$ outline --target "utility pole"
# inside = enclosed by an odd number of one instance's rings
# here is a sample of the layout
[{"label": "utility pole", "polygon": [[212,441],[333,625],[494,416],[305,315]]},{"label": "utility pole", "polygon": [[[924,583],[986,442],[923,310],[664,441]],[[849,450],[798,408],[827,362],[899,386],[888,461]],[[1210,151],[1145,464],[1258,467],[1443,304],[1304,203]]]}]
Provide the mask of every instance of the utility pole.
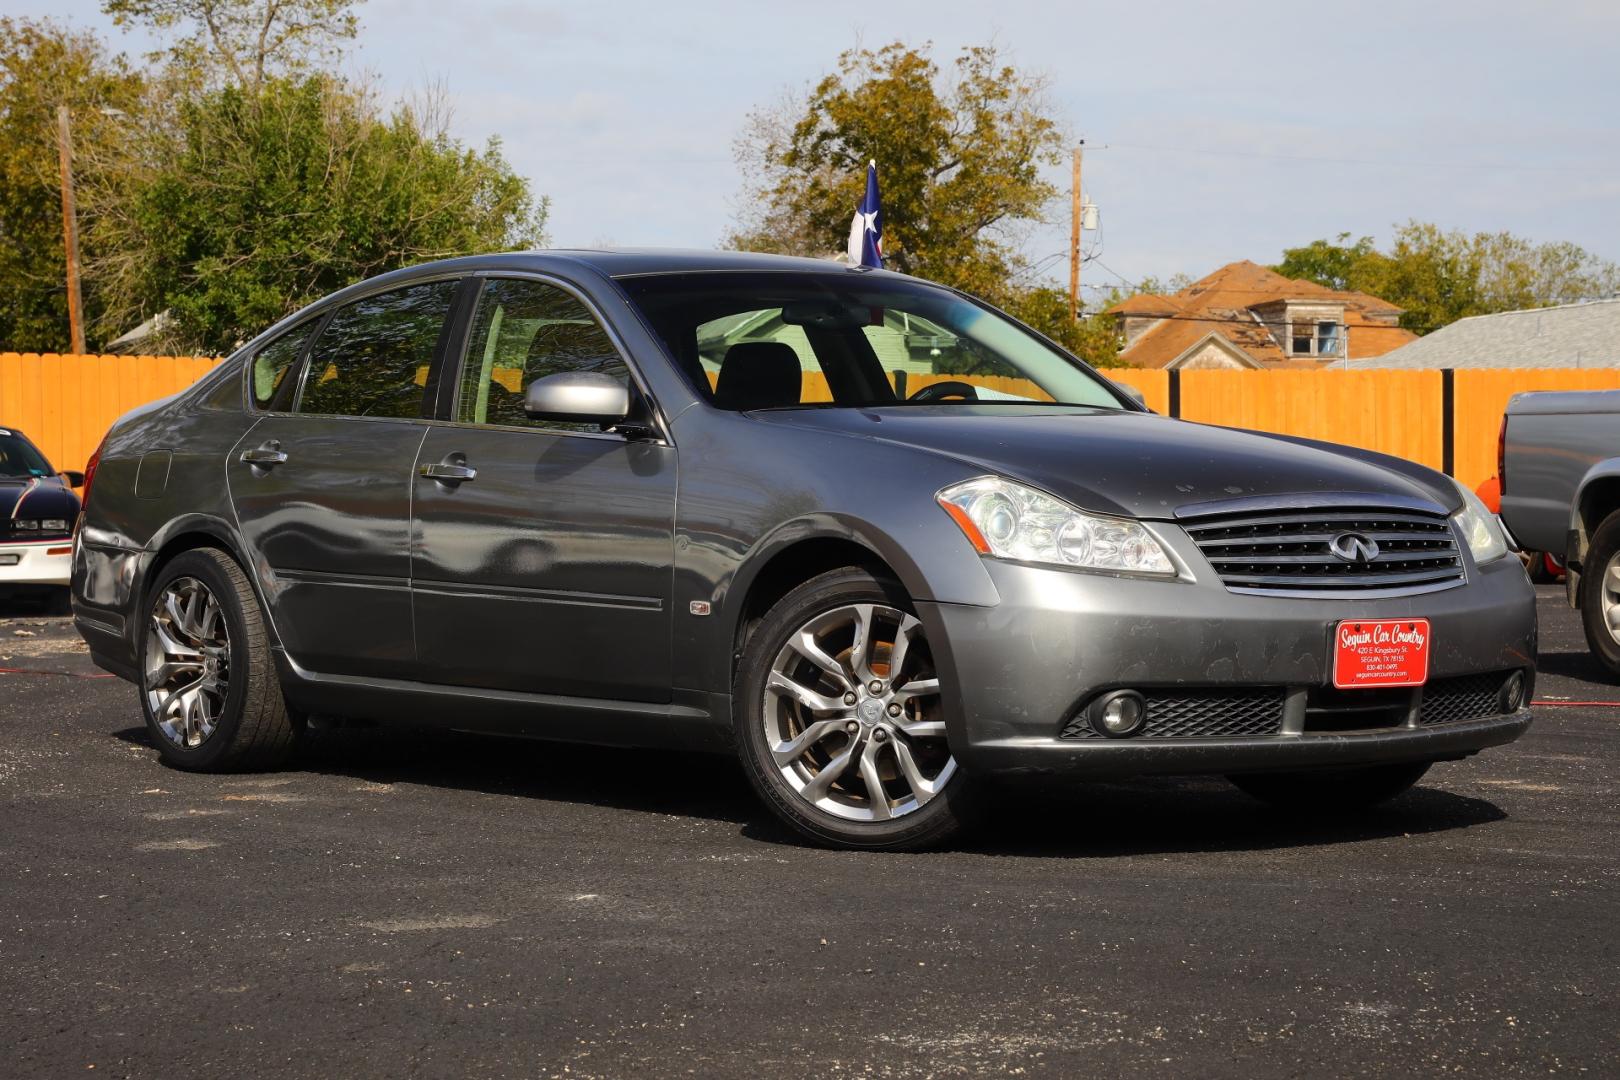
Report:
[{"label": "utility pole", "polygon": [[1083,140],[1073,149],[1072,162],[1071,227],[1070,272],[1070,298],[1071,320],[1077,323],[1079,319],[1079,299],[1082,227],[1082,207],[1081,184]]},{"label": "utility pole", "polygon": [[58,141],[66,267],[66,280],[72,354],[81,355],[86,352],[82,301],[79,272],[79,248],[72,171],[72,156],[69,108],[61,104],[58,108]]}]

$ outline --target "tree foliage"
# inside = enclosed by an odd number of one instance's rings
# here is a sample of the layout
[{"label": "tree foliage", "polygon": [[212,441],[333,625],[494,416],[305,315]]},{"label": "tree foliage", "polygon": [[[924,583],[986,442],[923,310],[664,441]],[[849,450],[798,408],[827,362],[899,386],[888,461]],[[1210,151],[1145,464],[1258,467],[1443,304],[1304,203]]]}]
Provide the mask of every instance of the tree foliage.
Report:
[{"label": "tree foliage", "polygon": [[371,96],[330,78],[314,75],[302,78],[270,77],[255,91],[233,85],[183,97],[145,129],[138,158],[102,173],[110,179],[97,193],[95,224],[106,254],[92,268],[103,278],[111,319],[125,328],[162,310],[169,313],[167,345],[187,351],[222,353],[305,303],[364,277],[429,259],[530,245],[541,240],[547,202],[535,199],[492,142],[481,151],[466,148],[446,135],[443,112],[431,103],[384,113]]},{"label": "tree foliage", "polygon": [[1348,233],[1284,251],[1283,261],[1274,268],[1286,276],[1312,280],[1333,288],[1357,290],[1375,295],[1403,308],[1402,325],[1421,334],[1469,316],[1552,305],[1610,295],[1620,288],[1620,268],[1569,242],[1537,243],[1507,232],[1469,234],[1459,230],[1446,231],[1433,224],[1411,221],[1397,228],[1388,250],[1378,250],[1369,236],[1350,243]]},{"label": "tree foliage", "polygon": [[992,46],[969,47],[956,57],[946,78],[925,47],[915,49],[898,42],[876,49],[851,49],[840,55],[836,71],[814,86],[807,99],[752,113],[736,153],[748,179],[745,209],[729,243],[743,249],[824,256],[843,249],[853,211],[863,192],[867,160],[878,161],[883,196],[885,261],[895,269],[961,288],[996,301],[1009,296],[1008,280],[1021,263],[1016,241],[1018,228],[1040,220],[1055,190],[1040,174],[1041,165],[1057,163],[1063,136],[1046,103],[1044,79],[1019,72]]},{"label": "tree foliage", "polygon": [[[119,137],[116,116],[108,117],[102,110],[133,110],[141,95],[144,79],[119,57],[110,56],[95,34],[71,30],[55,22],[0,18],[0,350],[42,351],[63,349],[68,341],[64,243],[57,145],[57,108],[69,106],[77,170],[99,157],[98,148]],[[88,315],[94,319],[104,309],[96,282],[87,279],[82,290]],[[95,237],[81,237],[81,251],[94,255]]]},{"label": "tree foliage", "polygon": [[170,38],[168,49],[153,58],[167,58],[172,68],[190,73],[212,86],[231,84],[254,93],[273,75],[288,76],[306,74],[334,60],[342,43],[357,36],[358,21],[353,11],[359,0],[103,0],[102,10],[121,26],[143,25]]}]

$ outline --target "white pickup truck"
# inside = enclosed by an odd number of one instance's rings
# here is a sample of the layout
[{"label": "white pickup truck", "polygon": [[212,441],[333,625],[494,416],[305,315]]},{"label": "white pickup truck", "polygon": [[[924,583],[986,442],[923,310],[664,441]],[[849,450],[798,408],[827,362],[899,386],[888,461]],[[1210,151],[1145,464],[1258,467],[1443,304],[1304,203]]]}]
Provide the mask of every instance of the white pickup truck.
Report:
[{"label": "white pickup truck", "polygon": [[1501,517],[1522,548],[1552,553],[1565,562],[1570,603],[1581,610],[1590,650],[1611,672],[1620,677],[1620,390],[1522,393],[1511,399],[1503,420],[1500,449]]}]

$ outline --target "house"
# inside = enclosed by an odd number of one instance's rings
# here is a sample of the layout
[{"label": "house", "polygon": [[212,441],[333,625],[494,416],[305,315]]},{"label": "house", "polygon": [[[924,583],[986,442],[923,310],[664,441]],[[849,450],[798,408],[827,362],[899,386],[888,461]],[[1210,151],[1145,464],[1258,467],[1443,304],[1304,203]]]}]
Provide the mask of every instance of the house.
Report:
[{"label": "house", "polygon": [[1379,356],[1417,339],[1397,324],[1402,308],[1362,292],[1333,290],[1310,281],[1290,279],[1248,260],[1226,265],[1173,295],[1138,294],[1106,310],[1116,318],[1124,343],[1120,359],[1134,367],[1180,369],[1234,368],[1241,369],[1319,368],[1349,358]]},{"label": "house", "polygon": [[1464,318],[1400,348],[1366,361],[1351,360],[1352,368],[1587,368],[1620,366],[1620,297],[1607,299]]}]

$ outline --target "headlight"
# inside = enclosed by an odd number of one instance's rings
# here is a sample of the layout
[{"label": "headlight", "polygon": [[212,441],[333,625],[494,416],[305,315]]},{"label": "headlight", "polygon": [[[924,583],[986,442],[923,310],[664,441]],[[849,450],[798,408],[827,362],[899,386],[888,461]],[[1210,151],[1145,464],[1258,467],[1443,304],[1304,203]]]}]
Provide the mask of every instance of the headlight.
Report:
[{"label": "headlight", "polygon": [[1505,556],[1508,552],[1508,544],[1499,522],[1473,491],[1458,483],[1456,486],[1464,502],[1464,507],[1453,516],[1454,522],[1470,548],[1476,563],[1483,564]]},{"label": "headlight", "polygon": [[1118,573],[1166,577],[1175,576],[1175,566],[1154,536],[1137,521],[1087,514],[1037,490],[998,477],[983,477],[946,487],[936,495],[939,502],[979,552],[1004,559]]},{"label": "headlight", "polygon": [[13,526],[17,531],[68,532],[68,522],[64,519],[18,519],[13,522]]}]

